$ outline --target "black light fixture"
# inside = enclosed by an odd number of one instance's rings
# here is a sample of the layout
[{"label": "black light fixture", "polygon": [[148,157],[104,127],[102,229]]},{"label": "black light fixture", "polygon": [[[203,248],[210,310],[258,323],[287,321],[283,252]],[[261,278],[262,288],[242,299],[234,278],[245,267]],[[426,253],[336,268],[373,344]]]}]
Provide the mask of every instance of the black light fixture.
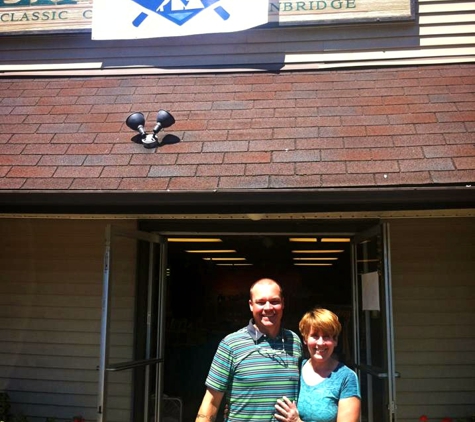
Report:
[{"label": "black light fixture", "polygon": [[145,125],[145,118],[142,112],[131,113],[126,120],[126,125],[131,129],[140,133],[132,139],[135,142],[141,143],[146,148],[154,148],[159,145],[159,141],[156,136],[160,130],[170,127],[175,123],[174,117],[168,112],[164,110],[159,110],[156,119],[156,123],[151,134],[147,134],[144,127]]}]

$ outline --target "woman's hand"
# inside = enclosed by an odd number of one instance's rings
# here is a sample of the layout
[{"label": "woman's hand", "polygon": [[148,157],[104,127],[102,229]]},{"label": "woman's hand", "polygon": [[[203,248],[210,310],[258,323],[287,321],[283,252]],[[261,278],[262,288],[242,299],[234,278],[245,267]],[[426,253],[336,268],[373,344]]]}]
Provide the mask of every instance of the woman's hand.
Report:
[{"label": "woman's hand", "polygon": [[285,422],[301,422],[297,408],[296,403],[291,401],[285,395],[282,399],[278,399],[275,407],[278,413],[274,414],[275,418],[280,421]]}]

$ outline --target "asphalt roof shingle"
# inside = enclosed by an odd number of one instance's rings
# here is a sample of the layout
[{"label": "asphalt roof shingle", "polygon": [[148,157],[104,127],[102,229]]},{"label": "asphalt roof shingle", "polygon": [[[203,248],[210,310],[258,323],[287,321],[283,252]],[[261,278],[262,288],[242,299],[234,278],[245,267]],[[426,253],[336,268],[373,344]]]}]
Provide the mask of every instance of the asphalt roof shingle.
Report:
[{"label": "asphalt roof shingle", "polygon": [[[262,189],[401,186],[469,183],[475,181],[475,64],[375,69],[273,73],[164,76],[19,78],[0,79],[0,190],[104,191],[172,191],[235,189],[258,190]],[[146,130],[151,131],[158,109],[169,110],[177,120],[175,125],[159,133],[159,138],[166,140],[157,149],[147,149],[131,140],[135,133],[125,126],[125,120],[130,113],[141,110],[147,118]]]}]

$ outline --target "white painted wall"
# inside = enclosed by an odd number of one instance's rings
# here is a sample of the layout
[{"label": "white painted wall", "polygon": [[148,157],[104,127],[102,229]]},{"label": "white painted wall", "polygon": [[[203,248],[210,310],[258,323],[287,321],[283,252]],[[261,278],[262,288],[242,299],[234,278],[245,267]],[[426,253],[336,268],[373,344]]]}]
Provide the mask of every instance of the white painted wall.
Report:
[{"label": "white painted wall", "polygon": [[391,241],[396,361],[396,369],[402,374],[397,384],[398,422],[416,422],[422,414],[428,415],[430,421],[439,421],[444,417],[460,418],[475,415],[475,218],[441,219],[391,221]]},{"label": "white painted wall", "polygon": [[[88,420],[96,420],[102,293],[104,239],[106,221],[15,219],[0,221],[0,391],[7,390],[12,402],[12,413],[24,413],[31,422],[43,420],[47,417],[70,420],[73,416],[81,414]],[[114,302],[119,304],[120,312],[115,314],[111,332],[111,360],[127,360],[132,352],[134,288],[129,286],[129,278],[135,276],[134,260],[123,258],[116,264],[121,266],[120,278],[115,291]],[[115,420],[129,420],[130,399],[130,385],[127,381],[128,373],[114,375],[111,391],[111,406],[121,410]],[[130,250],[122,255],[135,257],[134,251]],[[135,227],[135,221],[125,224],[131,228]]]}]

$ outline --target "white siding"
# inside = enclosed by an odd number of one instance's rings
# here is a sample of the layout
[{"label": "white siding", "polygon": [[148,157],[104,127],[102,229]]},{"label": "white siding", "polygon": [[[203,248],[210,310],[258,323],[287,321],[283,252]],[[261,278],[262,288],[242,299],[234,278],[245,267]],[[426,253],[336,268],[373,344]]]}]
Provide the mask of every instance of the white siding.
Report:
[{"label": "white siding", "polygon": [[475,218],[459,219],[410,220],[391,221],[391,241],[396,360],[396,369],[402,374],[397,384],[398,422],[416,422],[423,413],[431,420],[440,420],[444,417],[468,417],[475,414]]},{"label": "white siding", "polygon": [[[43,220],[0,220],[0,391],[5,390],[9,393],[14,413],[20,411],[29,417],[30,422],[43,421],[47,416],[70,420],[74,415],[81,414],[88,420],[96,419],[102,286],[105,221]],[[118,283],[120,312],[114,316],[121,322],[114,327],[111,339],[114,346],[110,358],[124,360],[131,355],[133,337],[132,323],[133,291],[124,283]],[[111,388],[111,406],[126,408],[130,385],[123,374],[118,376]],[[135,274],[135,266],[129,265],[122,274]],[[121,265],[130,264],[131,260],[123,259]],[[128,226],[133,227],[135,223],[129,221]],[[128,254],[134,256],[134,250]]]},{"label": "white siding", "polygon": [[256,29],[226,34],[123,41],[91,41],[90,33],[34,36],[4,36],[0,45],[0,71],[5,71],[7,76],[19,72],[26,74],[46,73],[75,75],[123,73],[161,73],[200,72],[212,70],[242,70],[318,69],[365,66],[382,66],[463,62],[475,62],[475,2],[444,0],[434,1],[418,0],[417,21],[403,22],[370,23],[354,25],[329,25]]}]

